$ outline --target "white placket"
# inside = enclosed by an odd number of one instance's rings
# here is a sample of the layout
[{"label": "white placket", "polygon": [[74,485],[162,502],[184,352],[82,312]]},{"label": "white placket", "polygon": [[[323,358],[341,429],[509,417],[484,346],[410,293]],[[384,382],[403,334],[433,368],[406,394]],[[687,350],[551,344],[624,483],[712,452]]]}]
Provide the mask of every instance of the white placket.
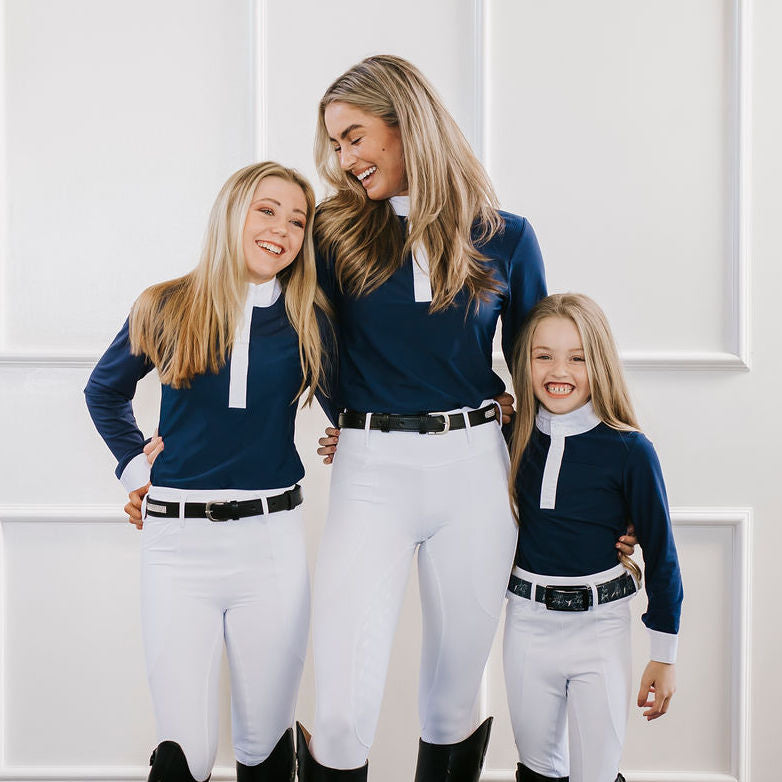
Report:
[{"label": "white placket", "polygon": [[[429,260],[427,252],[421,244],[412,249],[412,262],[414,297],[415,302],[432,302],[432,295]],[[397,215],[409,217],[409,196],[394,196],[390,200],[392,206]],[[408,233],[410,227],[408,218]]]},{"label": "white placket", "polygon": [[558,479],[565,447],[565,434],[561,427],[557,425],[557,421],[552,421],[551,427],[549,451],[547,455],[541,487],[540,504],[541,509],[555,509]]},{"label": "white placket", "polygon": [[550,437],[550,444],[545,463],[540,496],[540,509],[554,509],[556,505],[556,496],[558,483],[567,437],[587,432],[599,424],[600,420],[595,413],[590,400],[582,407],[569,413],[558,415],[551,413],[540,405],[536,418],[536,425],[539,430]]},{"label": "white placket", "polygon": [[277,300],[281,292],[281,287],[276,277],[271,280],[260,284],[249,284],[242,316],[235,332],[230,361],[229,400],[228,404],[229,408],[246,409],[247,385],[249,366],[249,349],[252,315],[254,307],[269,307]]}]

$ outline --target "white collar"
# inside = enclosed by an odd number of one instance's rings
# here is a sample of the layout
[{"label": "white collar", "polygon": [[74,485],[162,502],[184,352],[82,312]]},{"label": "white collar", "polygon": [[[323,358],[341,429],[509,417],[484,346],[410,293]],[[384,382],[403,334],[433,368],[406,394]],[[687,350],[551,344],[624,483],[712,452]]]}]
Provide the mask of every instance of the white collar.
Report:
[{"label": "white collar", "polygon": [[390,198],[389,201],[392,207],[397,215],[405,217],[409,216],[410,208],[410,199],[408,195],[398,195]]},{"label": "white collar", "polygon": [[268,307],[275,303],[281,292],[281,286],[276,276],[269,280],[259,284],[248,283],[248,289],[247,300],[252,302],[252,307]]},{"label": "white collar", "polygon": [[539,404],[536,420],[536,426],[542,432],[550,436],[560,436],[565,437],[584,433],[594,428],[599,424],[600,420],[595,413],[591,400],[579,408],[564,414],[554,414],[547,410],[543,405]]}]

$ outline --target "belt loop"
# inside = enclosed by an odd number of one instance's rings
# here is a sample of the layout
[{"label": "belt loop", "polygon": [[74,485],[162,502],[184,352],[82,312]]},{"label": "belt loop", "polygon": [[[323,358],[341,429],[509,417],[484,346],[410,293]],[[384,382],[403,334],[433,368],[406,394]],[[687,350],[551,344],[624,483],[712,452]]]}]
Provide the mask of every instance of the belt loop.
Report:
[{"label": "belt loop", "polygon": [[501,429],[503,425],[502,418],[502,408],[499,402],[495,398],[494,403],[497,409],[497,422]]},{"label": "belt loop", "polygon": [[264,515],[269,516],[269,510],[268,499],[264,494],[260,499]]},{"label": "belt loop", "polygon": [[372,415],[370,411],[365,414],[365,423],[364,427],[365,435],[365,447],[369,447],[370,430]]},{"label": "belt loop", "polygon": [[141,506],[141,516],[142,520],[146,518],[146,508],[147,500],[150,492],[147,492],[142,499]]},{"label": "belt loop", "polygon": [[468,445],[472,445],[472,439],[471,430],[472,426],[470,420],[468,411],[462,411],[462,415],[465,423],[465,430],[466,432]]},{"label": "belt loop", "polygon": [[185,506],[187,495],[185,494],[180,497],[178,502],[179,506],[179,526],[184,528],[185,524]]},{"label": "belt loop", "polygon": [[598,591],[596,586],[594,582],[590,581],[588,584],[592,594],[592,610],[596,609],[598,606]]}]

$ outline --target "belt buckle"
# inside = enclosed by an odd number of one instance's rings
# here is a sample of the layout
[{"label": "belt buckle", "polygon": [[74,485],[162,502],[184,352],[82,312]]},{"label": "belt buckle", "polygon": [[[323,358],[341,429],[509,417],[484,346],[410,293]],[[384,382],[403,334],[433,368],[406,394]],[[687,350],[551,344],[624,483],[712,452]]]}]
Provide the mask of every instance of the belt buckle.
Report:
[{"label": "belt buckle", "polygon": [[205,505],[205,514],[208,519],[213,522],[224,522],[229,520],[229,518],[217,518],[212,515],[212,509],[216,507],[223,507],[230,504],[230,502],[220,501],[208,501]]},{"label": "belt buckle", "polygon": [[431,417],[435,417],[442,416],[444,422],[444,426],[443,430],[439,431],[433,430],[425,432],[429,435],[442,435],[447,433],[450,429],[451,422],[449,414],[445,413],[429,413],[428,416]]},{"label": "belt buckle", "polygon": [[[592,590],[587,586],[576,586],[572,587],[551,585],[546,585],[544,595],[546,609],[556,611],[583,612],[589,611],[589,596]],[[582,601],[580,606],[574,605],[571,599],[578,595],[582,595]],[[556,592],[558,597],[564,598],[564,602],[555,605],[555,596]]]}]

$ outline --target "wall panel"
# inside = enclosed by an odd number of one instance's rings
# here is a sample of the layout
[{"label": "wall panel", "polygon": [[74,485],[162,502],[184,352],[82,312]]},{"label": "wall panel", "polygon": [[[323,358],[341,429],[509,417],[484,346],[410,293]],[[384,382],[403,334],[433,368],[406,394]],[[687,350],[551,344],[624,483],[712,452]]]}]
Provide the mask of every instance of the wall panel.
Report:
[{"label": "wall panel", "polygon": [[746,194],[745,189],[747,104],[740,89],[747,67],[738,3],[697,0],[683,4],[668,0],[650,5],[609,0],[549,4],[484,0],[487,164],[505,206],[530,216],[542,242],[551,290],[579,290],[594,296],[604,305],[626,356],[639,365],[739,366],[746,362]]}]

